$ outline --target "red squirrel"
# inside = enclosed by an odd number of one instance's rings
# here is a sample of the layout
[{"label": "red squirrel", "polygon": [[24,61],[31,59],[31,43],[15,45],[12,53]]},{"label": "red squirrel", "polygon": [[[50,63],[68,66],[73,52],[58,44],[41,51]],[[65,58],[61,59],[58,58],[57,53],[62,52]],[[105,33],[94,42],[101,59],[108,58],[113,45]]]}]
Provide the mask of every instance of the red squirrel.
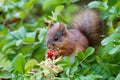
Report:
[{"label": "red squirrel", "polygon": [[54,24],[50,24],[50,27],[47,33],[46,40],[47,47],[50,49],[58,51],[58,54],[63,56],[67,56],[71,58],[71,59],[78,54],[76,53],[81,50],[84,51],[90,46],[95,46],[99,44],[101,40],[101,39],[100,35],[101,36],[103,32],[102,30],[103,26],[102,20],[100,18],[99,14],[95,11],[91,9],[84,9],[86,10],[82,10],[77,14],[73,17],[71,24],[71,29],[67,29],[66,25],[64,23],[60,22],[58,22]]}]

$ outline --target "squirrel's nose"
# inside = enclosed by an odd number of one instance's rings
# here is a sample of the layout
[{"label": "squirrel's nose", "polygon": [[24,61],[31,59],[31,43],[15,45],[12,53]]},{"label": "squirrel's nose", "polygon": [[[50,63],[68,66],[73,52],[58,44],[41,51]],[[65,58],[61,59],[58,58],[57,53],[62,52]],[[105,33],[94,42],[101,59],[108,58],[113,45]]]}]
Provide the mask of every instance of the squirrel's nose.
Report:
[{"label": "squirrel's nose", "polygon": [[54,43],[53,44],[49,44],[46,46],[50,49],[54,49],[53,48],[55,44]]},{"label": "squirrel's nose", "polygon": [[51,47],[49,43],[47,46],[50,50],[50,46]]}]

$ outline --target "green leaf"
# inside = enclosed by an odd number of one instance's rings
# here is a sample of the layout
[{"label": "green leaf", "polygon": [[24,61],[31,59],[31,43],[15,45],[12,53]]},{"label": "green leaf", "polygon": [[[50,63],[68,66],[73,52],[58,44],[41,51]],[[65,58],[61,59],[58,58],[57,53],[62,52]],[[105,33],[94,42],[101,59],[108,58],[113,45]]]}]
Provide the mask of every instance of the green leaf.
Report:
[{"label": "green leaf", "polygon": [[0,72],[0,79],[3,80],[1,78],[5,78],[6,80],[10,78],[11,78],[11,74],[9,72],[5,72],[5,71],[1,73]]},{"label": "green leaf", "polygon": [[97,1],[93,1],[89,3],[88,6],[90,8],[95,8],[100,9],[104,11],[107,10],[108,7],[106,2]]},{"label": "green leaf", "polygon": [[52,16],[53,17],[49,16],[52,20],[57,21],[57,16],[61,14],[59,13],[63,10],[64,6],[63,5],[59,5],[61,6],[57,6],[55,9],[55,12],[52,12]]},{"label": "green leaf", "polygon": [[22,40],[17,40],[16,42],[16,46],[19,46],[22,42],[24,40],[20,39]]},{"label": "green leaf", "polygon": [[68,78],[62,77],[64,78],[58,77],[54,77],[53,80],[71,80]]},{"label": "green leaf", "polygon": [[[19,48],[19,50],[17,50],[17,53],[21,53],[24,54],[25,56],[30,56],[33,50],[33,48],[32,48],[32,44],[28,44],[28,43],[27,44],[23,44],[22,47]],[[18,46],[19,47],[19,46]],[[26,55],[25,54],[26,54]]]},{"label": "green leaf", "polygon": [[114,33],[112,34],[108,37],[102,40],[101,44],[103,45],[103,46],[108,44],[112,42],[118,41],[120,37],[120,35],[119,37],[120,33]]},{"label": "green leaf", "polygon": [[26,73],[25,72],[25,65],[26,61],[23,55],[23,53],[22,55],[21,53],[17,55],[14,59],[12,65],[14,66],[14,70],[19,73],[22,74]]},{"label": "green leaf", "polygon": [[10,39],[11,40],[7,41],[7,44],[6,42],[2,48],[3,53],[4,52],[9,48],[15,45],[16,44],[16,40]]},{"label": "green leaf", "polygon": [[28,38],[24,38],[23,41],[24,42],[28,42],[33,43],[34,42],[34,38],[30,37],[26,37]]},{"label": "green leaf", "polygon": [[66,68],[66,75],[69,76],[70,76],[70,67]]},{"label": "green leaf", "polygon": [[4,25],[0,24],[0,30],[1,32],[4,28]]},{"label": "green leaf", "polygon": [[103,77],[99,75],[95,75],[91,74],[90,75],[84,76],[80,76],[80,79],[83,80],[96,80],[97,78],[101,78]]},{"label": "green leaf", "polygon": [[117,0],[108,0],[107,4],[110,6],[114,6],[117,2]]},{"label": "green leaf", "polygon": [[60,13],[64,8],[64,6],[62,5],[58,6],[55,8],[55,14],[57,15],[61,14]]},{"label": "green leaf", "polygon": [[108,37],[104,39],[103,39],[101,43],[103,46],[104,46],[112,42],[113,41],[118,40],[113,37]]},{"label": "green leaf", "polygon": [[47,29],[46,28],[42,28],[41,30],[40,28],[40,34],[38,35],[38,39],[40,42],[40,43],[44,41],[45,40],[45,36],[47,32]]},{"label": "green leaf", "polygon": [[86,49],[85,53],[87,56],[86,57],[90,56],[91,55],[94,53],[95,49],[91,47],[90,47]]},{"label": "green leaf", "polygon": [[114,54],[120,51],[120,45],[115,46],[117,47],[112,48],[109,52],[109,54]]},{"label": "green leaf", "polygon": [[24,6],[26,9],[30,9],[37,1],[38,0],[28,0],[30,1],[26,1],[28,2],[24,4]]},{"label": "green leaf", "polygon": [[79,51],[77,57],[80,59],[84,59],[86,55],[83,51]]},{"label": "green leaf", "polygon": [[86,77],[89,77],[94,79],[101,78],[103,77],[101,75],[97,75],[91,74]]},{"label": "green leaf", "polygon": [[21,37],[24,38],[26,37],[26,31],[24,27],[21,27],[21,29],[20,27],[18,31]]},{"label": "green leaf", "polygon": [[37,60],[33,59],[29,60],[25,65],[25,70],[33,68],[34,66],[38,64]]},{"label": "green leaf", "polygon": [[58,64],[64,68],[65,68],[70,66],[70,59],[67,57],[65,57],[60,61],[55,64]]},{"label": "green leaf", "polygon": [[29,38],[31,37],[32,38],[35,40],[36,35],[36,31],[32,32],[30,32],[26,33],[26,37]]},{"label": "green leaf", "polygon": [[8,39],[10,37],[11,38],[12,37],[14,39],[18,39],[16,40],[22,39],[26,37],[26,31],[24,27],[22,27],[17,30],[12,32],[8,35]]},{"label": "green leaf", "polygon": [[71,74],[75,74],[75,73],[78,69],[78,62],[75,62],[71,67]]},{"label": "green leaf", "polygon": [[44,10],[50,7],[51,6],[57,5],[61,4],[61,0],[45,0],[41,2],[42,4],[43,10]]},{"label": "green leaf", "polygon": [[99,7],[101,2],[99,1],[94,1],[92,2],[91,2],[87,5],[91,8],[94,8]]},{"label": "green leaf", "polygon": [[15,12],[14,17],[20,18],[24,18],[26,13],[25,11],[21,11],[16,13]]},{"label": "green leaf", "polygon": [[8,33],[8,37],[12,37],[14,39],[19,40],[17,39],[22,39],[21,35],[18,31],[15,31],[11,32],[9,35]]},{"label": "green leaf", "polygon": [[115,30],[115,32],[120,32],[120,23],[119,25]]},{"label": "green leaf", "polygon": [[101,13],[101,18],[104,20],[108,18],[110,14],[108,11],[104,11],[102,12]]},{"label": "green leaf", "polygon": [[[113,7],[109,9],[109,13],[110,13],[114,13],[112,14],[117,13],[117,10],[115,6],[113,6]],[[110,15],[111,14],[109,14],[109,15]]]},{"label": "green leaf", "polygon": [[23,18],[25,17],[26,13],[27,12],[24,11],[20,12],[19,17],[20,18],[24,19]]},{"label": "green leaf", "polygon": [[120,72],[115,79],[115,80],[119,80],[120,78]]}]

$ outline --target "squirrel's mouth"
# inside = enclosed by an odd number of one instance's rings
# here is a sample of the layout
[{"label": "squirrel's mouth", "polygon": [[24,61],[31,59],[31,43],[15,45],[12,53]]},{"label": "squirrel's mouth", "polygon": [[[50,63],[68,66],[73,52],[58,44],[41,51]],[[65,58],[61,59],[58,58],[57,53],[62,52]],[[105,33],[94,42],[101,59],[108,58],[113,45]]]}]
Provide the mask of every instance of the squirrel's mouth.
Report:
[{"label": "squirrel's mouth", "polygon": [[61,49],[59,48],[53,48],[53,50],[59,53],[61,53]]},{"label": "squirrel's mouth", "polygon": [[[54,53],[52,56],[55,58],[57,58],[61,56],[62,56],[61,53],[62,52],[60,48],[52,48],[54,49],[49,49],[49,51],[53,51]],[[48,55],[49,55],[49,54],[48,53]],[[50,54],[50,56],[51,56],[51,55]]]}]

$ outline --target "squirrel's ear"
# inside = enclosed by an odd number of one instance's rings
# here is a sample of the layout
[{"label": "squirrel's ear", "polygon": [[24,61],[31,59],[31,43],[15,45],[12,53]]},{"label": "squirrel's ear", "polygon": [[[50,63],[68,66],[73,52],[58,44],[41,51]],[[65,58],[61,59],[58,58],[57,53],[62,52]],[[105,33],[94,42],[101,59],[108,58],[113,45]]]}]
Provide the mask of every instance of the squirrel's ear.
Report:
[{"label": "squirrel's ear", "polygon": [[46,19],[44,19],[44,23],[48,26],[50,26],[50,28],[54,25],[53,22]]},{"label": "squirrel's ear", "polygon": [[60,31],[62,35],[66,35],[67,34],[67,30],[64,24],[60,22],[59,25],[59,31]]}]

